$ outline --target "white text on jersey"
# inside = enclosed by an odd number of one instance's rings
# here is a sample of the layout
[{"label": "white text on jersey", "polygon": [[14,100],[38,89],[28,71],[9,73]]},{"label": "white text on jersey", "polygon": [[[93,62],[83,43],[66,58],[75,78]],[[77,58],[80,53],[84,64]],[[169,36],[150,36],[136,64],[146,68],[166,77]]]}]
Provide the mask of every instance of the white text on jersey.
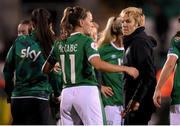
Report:
[{"label": "white text on jersey", "polygon": [[65,44],[64,46],[60,45],[59,44],[59,48],[60,52],[76,52],[77,50],[77,44]]},{"label": "white text on jersey", "polygon": [[29,45],[27,49],[22,49],[21,52],[21,57],[23,58],[27,57],[25,58],[30,58],[34,60],[32,61],[36,61],[36,60],[40,54],[42,52],[40,51],[36,53],[36,51],[35,50],[31,50],[30,52],[30,48]]}]

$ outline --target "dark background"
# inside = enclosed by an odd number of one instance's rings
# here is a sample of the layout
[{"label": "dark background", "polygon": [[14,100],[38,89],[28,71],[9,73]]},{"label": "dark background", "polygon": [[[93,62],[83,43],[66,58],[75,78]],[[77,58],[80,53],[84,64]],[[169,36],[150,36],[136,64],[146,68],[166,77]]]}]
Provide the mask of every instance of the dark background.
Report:
[{"label": "dark background", "polygon": [[[178,22],[178,18],[180,13],[180,0],[0,0],[0,81],[2,85],[3,82],[3,78],[2,71],[5,58],[10,47],[14,41],[17,35],[17,26],[19,22],[23,19],[29,18],[30,14],[31,14],[32,10],[39,7],[48,9],[51,13],[53,18],[53,29],[57,35],[60,33],[59,28],[59,22],[62,17],[63,11],[66,7],[80,5],[78,6],[84,7],[90,10],[94,17],[94,21],[98,23],[100,27],[99,30],[100,32],[105,27],[107,20],[110,16],[118,16],[122,9],[130,6],[134,6],[143,8],[143,10],[146,16],[146,23],[145,25],[147,33],[152,36],[155,37],[158,42],[158,46],[155,48],[156,62],[156,66],[157,70],[161,69],[165,61],[171,38],[180,28],[180,26]],[[164,105],[153,117],[150,124],[169,124],[168,116],[169,106],[169,97],[165,97],[163,101],[164,101]],[[0,101],[0,124],[8,124],[10,120],[8,115],[7,120],[3,122],[2,108],[3,104],[8,110],[8,107],[2,103],[1,98]],[[0,84],[0,97],[4,95],[2,86]]]}]

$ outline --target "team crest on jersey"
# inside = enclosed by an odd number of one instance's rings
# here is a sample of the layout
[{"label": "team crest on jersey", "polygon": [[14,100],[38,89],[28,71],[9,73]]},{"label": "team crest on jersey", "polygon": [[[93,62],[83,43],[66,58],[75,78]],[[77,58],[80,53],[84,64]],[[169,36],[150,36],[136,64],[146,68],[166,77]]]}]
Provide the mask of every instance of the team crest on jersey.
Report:
[{"label": "team crest on jersey", "polygon": [[93,42],[91,44],[91,48],[92,48],[97,51],[97,43]]},{"label": "team crest on jersey", "polygon": [[114,54],[112,55],[111,56],[112,59],[116,59],[118,57]]}]

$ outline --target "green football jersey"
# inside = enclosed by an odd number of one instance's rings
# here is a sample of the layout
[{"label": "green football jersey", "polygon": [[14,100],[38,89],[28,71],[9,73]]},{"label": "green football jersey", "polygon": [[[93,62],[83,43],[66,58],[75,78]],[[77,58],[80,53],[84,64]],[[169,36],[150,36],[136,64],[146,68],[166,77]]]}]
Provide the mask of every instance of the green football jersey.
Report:
[{"label": "green football jersey", "polygon": [[62,72],[61,71],[55,72],[54,70],[52,71],[48,74],[49,76],[49,83],[51,84],[52,88],[52,92],[55,97],[57,97],[61,95],[62,87],[63,86],[62,83]]},{"label": "green football jersey", "polygon": [[[6,88],[7,86],[6,92],[10,93],[7,95],[11,96],[11,90],[12,92],[12,97],[20,97],[24,96],[24,98],[26,97],[33,96],[47,99],[49,96],[49,94],[52,90],[50,84],[49,84],[47,75],[42,72],[42,67],[45,61],[41,48],[39,44],[40,43],[35,40],[34,32],[32,35],[26,36],[19,36],[15,41],[13,45],[9,51],[7,56],[4,68],[4,76],[6,83]],[[13,85],[14,85],[13,81],[14,71],[15,73],[15,87],[13,90]]]},{"label": "green football jersey", "polygon": [[[123,103],[122,84],[123,86],[123,74],[121,73],[114,73],[102,72],[102,79],[103,85],[111,87],[113,91],[114,94],[111,98],[110,95],[107,99],[102,93],[102,99],[105,106],[108,105],[122,105]],[[105,61],[110,63],[113,64],[121,65],[124,51],[124,48],[120,48],[116,47],[111,41],[111,43],[103,45],[103,46],[99,48],[100,57]]]},{"label": "green football jersey", "polygon": [[99,56],[99,54],[92,39],[89,37],[85,35],[78,32],[76,33],[74,33],[64,41],[59,41],[55,43],[54,48],[51,53],[48,59],[48,62],[53,65],[58,61],[62,69],[63,77],[63,87],[67,87],[83,85],[97,85],[97,81],[95,77],[94,69],[90,63],[89,61],[92,57],[97,56]]},{"label": "green football jersey", "polygon": [[173,105],[178,104],[180,104],[180,59],[179,61],[180,53],[180,47],[179,49],[180,45],[180,40],[176,40],[175,37],[174,37],[171,42],[171,47],[169,49],[168,55],[173,55],[177,57],[178,59],[176,63],[176,69],[174,77],[173,87],[171,95],[172,100],[171,104]]}]

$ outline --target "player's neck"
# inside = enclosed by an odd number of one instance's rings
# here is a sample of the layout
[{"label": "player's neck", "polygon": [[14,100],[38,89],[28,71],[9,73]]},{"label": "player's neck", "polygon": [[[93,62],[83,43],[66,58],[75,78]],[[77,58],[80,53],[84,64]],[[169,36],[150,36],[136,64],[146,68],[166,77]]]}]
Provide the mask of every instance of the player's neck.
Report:
[{"label": "player's neck", "polygon": [[79,32],[83,34],[84,34],[84,32],[82,28],[80,27],[76,27],[73,32]]}]

